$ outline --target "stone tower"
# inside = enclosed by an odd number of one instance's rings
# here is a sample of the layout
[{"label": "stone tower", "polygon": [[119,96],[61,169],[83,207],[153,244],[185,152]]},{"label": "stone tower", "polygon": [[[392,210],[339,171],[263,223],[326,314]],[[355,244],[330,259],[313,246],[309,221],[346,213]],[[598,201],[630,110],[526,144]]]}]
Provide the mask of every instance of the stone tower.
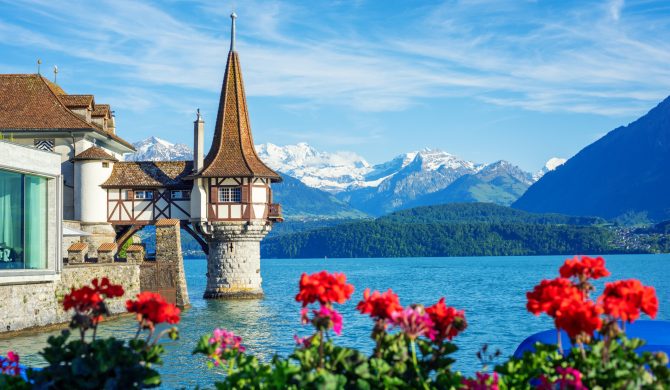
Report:
[{"label": "stone tower", "polygon": [[194,124],[194,181],[191,199],[191,214],[192,222],[207,241],[209,246],[207,280],[207,285],[204,297],[209,299],[230,298],[252,298],[262,296],[260,265],[260,242],[270,230],[273,222],[282,220],[280,206],[272,203],[271,183],[280,182],[281,177],[261,161],[254,147],[238,54],[235,49],[235,13],[232,14],[231,43],[220,98],[212,145],[207,155],[203,157],[204,122],[199,114]]}]

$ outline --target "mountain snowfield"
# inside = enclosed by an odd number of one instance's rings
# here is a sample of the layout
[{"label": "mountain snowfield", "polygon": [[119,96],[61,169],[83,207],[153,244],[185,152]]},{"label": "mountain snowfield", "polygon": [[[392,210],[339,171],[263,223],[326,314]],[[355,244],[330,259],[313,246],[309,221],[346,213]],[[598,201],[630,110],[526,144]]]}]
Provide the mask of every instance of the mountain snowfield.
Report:
[{"label": "mountain snowfield", "polygon": [[[425,149],[402,154],[386,162],[373,165],[356,153],[346,151],[330,152],[320,151],[305,143],[281,146],[270,143],[255,146],[260,158],[275,170],[298,180],[309,187],[328,192],[354,208],[372,215],[380,215],[399,209],[417,205],[464,201],[482,201],[508,205],[514,201],[531,185],[546,173],[561,165],[566,160],[558,158],[551,158],[541,170],[533,174],[526,172],[506,161],[498,161],[488,164],[478,164],[437,149]],[[187,145],[170,143],[155,136],[134,144],[138,152],[125,156],[128,161],[151,160],[183,160],[192,159],[192,151]]]},{"label": "mountain snowfield", "polygon": [[156,137],[150,137],[145,140],[133,143],[136,150],[136,153],[126,154],[125,157],[125,161],[172,161],[193,160],[193,152],[191,148],[184,144],[175,144]]}]

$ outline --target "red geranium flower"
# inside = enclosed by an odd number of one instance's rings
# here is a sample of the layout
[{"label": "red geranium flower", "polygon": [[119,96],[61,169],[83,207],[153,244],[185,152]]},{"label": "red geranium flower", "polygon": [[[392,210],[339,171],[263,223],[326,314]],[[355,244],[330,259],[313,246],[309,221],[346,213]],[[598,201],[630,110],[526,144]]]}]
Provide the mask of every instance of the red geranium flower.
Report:
[{"label": "red geranium flower", "polygon": [[364,299],[358,303],[356,308],[363,314],[368,314],[372,317],[381,320],[386,320],[390,319],[393,313],[402,309],[397,295],[390,289],[382,294],[375,290],[371,295],[368,287],[363,294]]},{"label": "red geranium flower", "polygon": [[75,309],[78,313],[83,313],[94,310],[100,309],[100,306],[103,301],[101,294],[93,288],[89,286],[84,286],[78,289],[72,288],[70,293],[66,295],[63,300],[63,306],[64,310]]},{"label": "red geranium flower", "polygon": [[331,274],[325,271],[309,275],[303,273],[301,277],[299,285],[300,291],[295,297],[296,301],[301,302],[303,307],[318,301],[325,306],[334,302],[342,304],[349,299],[354,290],[354,286],[346,283],[346,275],[342,273],[335,273]]},{"label": "red geranium flower", "polygon": [[108,298],[114,298],[123,296],[124,290],[121,285],[112,285],[107,277],[103,277],[99,282],[97,278],[92,280],[92,284],[94,289],[99,293],[106,296]]},{"label": "red geranium flower", "polygon": [[638,319],[641,311],[654,319],[658,311],[658,300],[654,288],[649,286],[643,286],[639,280],[631,279],[606,284],[604,292],[598,300],[602,305],[606,314],[618,319],[625,321],[632,322]]},{"label": "red geranium flower", "polygon": [[587,301],[574,297],[575,298],[565,299],[555,313],[555,323],[556,327],[565,331],[572,340],[581,334],[585,334],[589,336],[593,336],[594,331],[600,329],[602,325],[601,315],[603,312],[603,308],[591,301]]},{"label": "red geranium flower", "polygon": [[434,331],[432,340],[443,340],[446,338],[451,340],[459,333],[464,330],[467,326],[463,310],[458,310],[452,307],[446,306],[444,296],[434,305],[426,308],[425,310],[434,324],[433,327]]},{"label": "red geranium flower", "polygon": [[603,257],[594,258],[586,256],[576,256],[572,259],[567,259],[559,271],[562,278],[566,278],[575,277],[587,279],[596,279],[609,276],[610,272],[605,267],[605,261]]},{"label": "red geranium flower", "polygon": [[154,325],[166,322],[172,324],[178,323],[180,319],[180,310],[174,305],[167,302],[160,294],[149,292],[143,292],[137,295],[137,300],[127,300],[126,307],[129,312],[137,313],[137,319],[142,323],[145,328],[153,329]]},{"label": "red geranium flower", "polygon": [[534,287],[533,291],[527,293],[527,310],[533,314],[538,315],[543,312],[548,314],[549,316],[554,317],[556,312],[561,305],[563,301],[572,299],[579,300],[583,300],[583,294],[569,279],[563,278],[558,278],[551,280],[542,280],[540,284]]}]

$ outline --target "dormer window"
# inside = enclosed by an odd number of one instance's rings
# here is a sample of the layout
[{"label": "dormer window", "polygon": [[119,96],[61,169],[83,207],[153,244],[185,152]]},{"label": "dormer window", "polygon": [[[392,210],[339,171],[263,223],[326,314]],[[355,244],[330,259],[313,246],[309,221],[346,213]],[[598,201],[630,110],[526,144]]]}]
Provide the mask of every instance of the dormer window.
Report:
[{"label": "dormer window", "polygon": [[219,187],[218,192],[218,199],[220,203],[241,203],[241,187]]}]

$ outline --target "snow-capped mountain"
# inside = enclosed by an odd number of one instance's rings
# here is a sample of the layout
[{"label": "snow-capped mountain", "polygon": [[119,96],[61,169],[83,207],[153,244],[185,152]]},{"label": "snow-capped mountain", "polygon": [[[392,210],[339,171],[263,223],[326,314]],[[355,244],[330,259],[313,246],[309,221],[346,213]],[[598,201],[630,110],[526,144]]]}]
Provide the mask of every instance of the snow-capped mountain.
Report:
[{"label": "snow-capped mountain", "polygon": [[366,176],[372,169],[369,163],[353,152],[337,152],[333,153],[318,151],[306,143],[301,143],[294,145],[279,146],[269,143],[255,146],[260,158],[274,170],[287,174],[298,179],[308,186],[334,193],[345,190],[356,183],[364,181]]},{"label": "snow-capped mountain", "polygon": [[568,160],[564,158],[553,157],[546,162],[542,169],[533,174],[533,182],[537,181],[548,172],[552,171],[565,163]]},{"label": "snow-capped mountain", "polygon": [[193,152],[191,148],[184,144],[175,144],[156,137],[151,137],[133,144],[137,152],[125,155],[125,161],[159,161],[182,160],[193,160]]},{"label": "snow-capped mountain", "polygon": [[[482,201],[508,205],[515,200],[532,184],[544,174],[562,164],[566,160],[557,158],[550,159],[541,170],[533,175],[504,160],[488,164],[477,164],[437,149],[425,149],[401,154],[386,162],[372,165],[356,153],[343,151],[335,152],[320,151],[305,143],[281,146],[267,143],[255,146],[260,158],[274,170],[297,179],[305,185],[317,190],[325,191],[338,198],[333,200],[374,215],[379,215],[409,206],[453,202]],[[152,137],[134,144],[138,152],[126,156],[129,161],[148,160],[185,160],[194,158],[192,151],[187,145],[174,144],[156,137]],[[276,189],[278,195],[282,190],[280,184]]]}]

